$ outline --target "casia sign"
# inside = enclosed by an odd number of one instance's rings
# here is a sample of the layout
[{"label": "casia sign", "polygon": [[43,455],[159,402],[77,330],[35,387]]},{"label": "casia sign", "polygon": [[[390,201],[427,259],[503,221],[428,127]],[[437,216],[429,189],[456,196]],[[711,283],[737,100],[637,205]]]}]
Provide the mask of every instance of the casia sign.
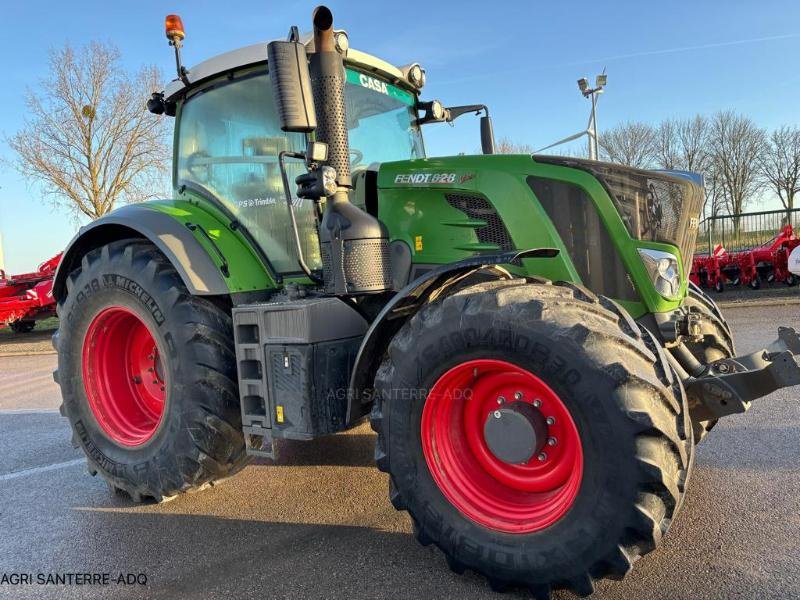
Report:
[{"label": "casia sign", "polygon": [[797,246],[789,256],[788,264],[788,268],[790,272],[796,275],[800,275],[800,246]]},{"label": "casia sign", "polygon": [[386,83],[381,81],[377,79],[364,74],[359,74],[359,81],[362,87],[366,87],[375,91],[388,95],[388,88]]}]

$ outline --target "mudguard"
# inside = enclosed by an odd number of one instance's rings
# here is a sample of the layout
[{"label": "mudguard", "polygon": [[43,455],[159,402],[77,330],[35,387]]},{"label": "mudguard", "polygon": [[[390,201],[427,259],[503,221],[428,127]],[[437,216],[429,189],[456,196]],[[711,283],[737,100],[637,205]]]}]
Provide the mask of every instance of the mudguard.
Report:
[{"label": "mudguard", "polygon": [[231,293],[225,274],[227,267],[224,260],[213,260],[207,249],[198,241],[190,227],[170,215],[150,207],[145,203],[122,207],[81,228],[68,245],[55,276],[53,292],[57,300],[61,300],[66,292],[66,279],[69,273],[80,264],[82,257],[86,252],[117,239],[129,237],[145,238],[151,241],[170,261],[191,293],[195,295],[218,295]]},{"label": "mudguard", "polygon": [[372,381],[390,340],[403,324],[409,318],[428,302],[440,297],[455,285],[483,269],[493,268],[496,278],[511,278],[510,273],[496,267],[507,264],[518,265],[523,258],[551,258],[559,255],[559,249],[542,248],[528,250],[476,256],[435,268],[410,283],[396,294],[384,307],[372,323],[361,344],[352,370],[348,399],[347,424],[354,424],[368,412],[372,403]]}]

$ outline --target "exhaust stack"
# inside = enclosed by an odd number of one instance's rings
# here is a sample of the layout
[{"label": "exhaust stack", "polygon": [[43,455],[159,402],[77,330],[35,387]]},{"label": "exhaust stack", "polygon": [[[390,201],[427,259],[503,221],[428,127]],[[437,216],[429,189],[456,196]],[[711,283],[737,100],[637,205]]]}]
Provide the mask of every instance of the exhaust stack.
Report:
[{"label": "exhaust stack", "polygon": [[337,295],[351,295],[382,292],[391,288],[391,276],[389,262],[388,234],[384,226],[374,217],[350,203],[348,194],[352,186],[345,101],[345,75],[342,55],[336,50],[333,26],[333,15],[328,7],[320,6],[313,11],[314,52],[310,55],[309,68],[317,122],[316,140],[329,144],[327,164],[336,170],[338,190],[327,200],[319,232],[323,265],[325,291]]}]

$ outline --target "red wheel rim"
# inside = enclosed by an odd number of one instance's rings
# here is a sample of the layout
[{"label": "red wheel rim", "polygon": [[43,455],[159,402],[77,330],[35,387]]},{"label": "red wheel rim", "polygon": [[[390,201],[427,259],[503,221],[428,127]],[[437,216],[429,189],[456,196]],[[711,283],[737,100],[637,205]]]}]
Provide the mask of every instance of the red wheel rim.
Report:
[{"label": "red wheel rim", "polygon": [[154,435],[163,417],[166,395],[166,382],[160,351],[153,335],[141,318],[128,308],[114,306],[104,309],[94,317],[88,328],[84,341],[82,356],[82,370],[84,386],[89,405],[96,420],[105,433],[114,441],[124,446],[136,446],[144,444]]},{"label": "red wheel rim", "polygon": [[[437,380],[426,399],[421,420],[421,434],[423,453],[434,480],[447,499],[463,514],[480,525],[506,533],[530,533],[550,526],[566,514],[577,496],[583,473],[583,457],[580,437],[569,411],[557,394],[539,378],[518,366],[504,361],[483,359],[467,361],[450,369]],[[548,420],[548,443],[525,464],[508,464],[494,456],[484,440],[484,425],[488,416],[498,408],[498,400],[519,400],[533,404]]]}]

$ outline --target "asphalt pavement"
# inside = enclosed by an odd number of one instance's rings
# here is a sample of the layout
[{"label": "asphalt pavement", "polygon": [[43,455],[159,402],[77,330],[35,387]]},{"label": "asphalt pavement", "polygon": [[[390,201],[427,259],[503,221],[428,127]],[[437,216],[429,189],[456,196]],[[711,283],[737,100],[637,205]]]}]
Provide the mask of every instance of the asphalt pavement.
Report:
[{"label": "asphalt pavement", "polygon": [[[59,392],[51,377],[55,355],[0,357],[0,577],[15,574],[44,579],[45,584],[0,584],[0,598],[232,598],[501,598],[477,575],[454,576],[435,547],[420,547],[412,537],[409,517],[394,510],[387,499],[387,479],[372,464],[374,437],[367,426],[314,442],[284,442],[278,463],[258,462],[219,486],[160,505],[136,505],[110,493],[101,479],[88,475],[80,453],[70,447],[67,423],[58,415]],[[601,582],[594,597],[610,599],[659,598],[669,599],[800,598],[800,389],[794,387],[756,402],[749,413],[725,419],[698,449],[695,469],[683,509],[660,549],[639,561],[624,582]],[[727,309],[741,351],[754,351],[773,339],[778,324],[800,327],[800,305]],[[80,574],[109,574],[110,584],[48,584],[48,575]],[[503,596],[507,598],[526,597],[522,590]],[[573,598],[562,591],[555,598]]]}]

